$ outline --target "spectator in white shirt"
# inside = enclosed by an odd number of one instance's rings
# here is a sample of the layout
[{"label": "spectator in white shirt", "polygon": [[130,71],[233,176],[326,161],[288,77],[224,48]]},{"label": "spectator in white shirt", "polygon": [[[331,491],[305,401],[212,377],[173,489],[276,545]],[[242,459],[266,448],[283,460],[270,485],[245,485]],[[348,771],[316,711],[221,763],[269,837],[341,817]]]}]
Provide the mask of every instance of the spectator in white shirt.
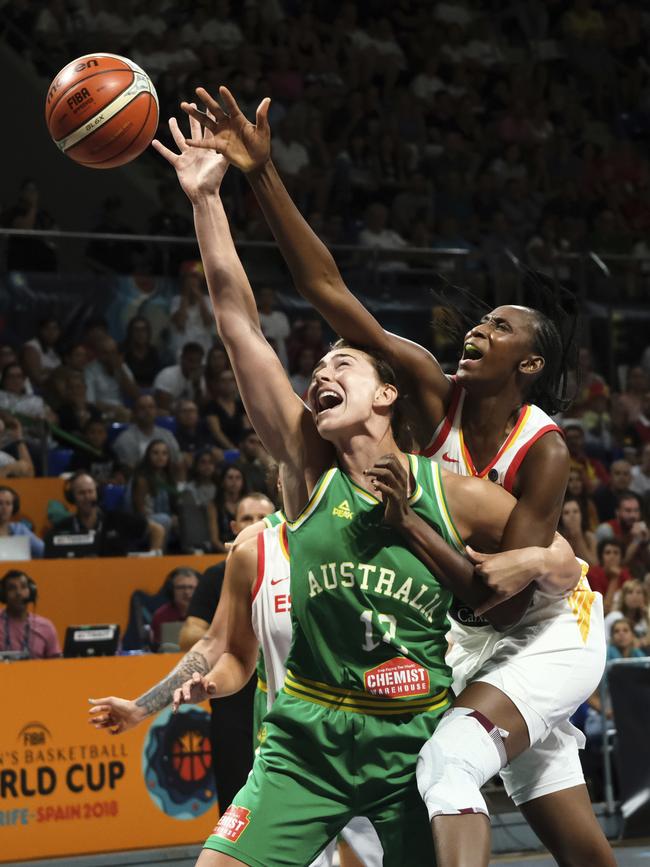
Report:
[{"label": "spectator in white shirt", "polygon": [[124,405],[125,401],[134,401],[139,395],[139,389],[128,367],[123,361],[116,342],[110,336],[105,336],[98,342],[96,350],[96,359],[87,365],[84,372],[88,402],[94,404],[106,417],[116,421],[128,421],[131,413]]},{"label": "spectator in white shirt", "polygon": [[286,340],[290,332],[290,325],[286,314],[276,308],[276,296],[274,290],[269,287],[263,287],[257,294],[257,304],[260,322],[263,334],[273,345],[278,356],[286,370],[288,364],[287,355]]},{"label": "spectator in white shirt", "polygon": [[22,368],[19,364],[12,363],[7,365],[0,376],[0,408],[12,414],[19,413],[34,419],[44,419],[52,422],[56,421],[56,416],[40,396],[34,395]]},{"label": "spectator in white shirt", "polygon": [[[407,247],[407,242],[400,234],[388,227],[388,209],[382,203],[376,202],[369,205],[365,214],[365,228],[360,231],[358,239],[361,246],[386,250],[397,250]],[[380,258],[378,266],[379,270],[399,270],[404,269],[408,266],[404,260]]]},{"label": "spectator in white shirt", "polygon": [[183,346],[179,363],[165,368],[159,372],[154,381],[154,392],[156,404],[165,411],[170,412],[174,402],[182,398],[200,402],[201,381],[203,369],[204,350],[200,344],[193,342],[189,342]]},{"label": "spectator in white shirt", "polygon": [[641,462],[639,465],[632,467],[632,480],[630,486],[630,490],[643,497],[650,493],[650,442],[643,447],[641,454]]},{"label": "spectator in white shirt", "polygon": [[308,152],[298,139],[298,132],[296,122],[290,115],[285,115],[278,125],[277,133],[274,134],[272,146],[273,158],[276,165],[284,180],[295,181],[303,171],[309,167],[310,161]]},{"label": "spectator in white shirt", "polygon": [[180,450],[176,439],[170,431],[155,424],[157,409],[154,399],[151,395],[140,395],[134,403],[133,412],[133,422],[116,439],[113,445],[113,449],[120,462],[132,468],[136,466],[143,457],[147,447],[153,440],[161,440],[168,446],[172,463],[177,464],[180,458]]},{"label": "spectator in white shirt", "polygon": [[49,317],[39,321],[36,336],[24,344],[22,354],[25,371],[31,382],[40,388],[51,372],[62,364],[62,360],[55,348],[61,334],[60,327],[56,319]]},{"label": "spectator in white shirt", "polygon": [[171,349],[175,358],[179,358],[183,346],[191,342],[199,344],[206,354],[211,347],[215,333],[214,319],[205,290],[205,280],[201,261],[189,261],[183,263],[180,268],[181,284],[180,294],[173,297],[170,305],[171,323]]}]

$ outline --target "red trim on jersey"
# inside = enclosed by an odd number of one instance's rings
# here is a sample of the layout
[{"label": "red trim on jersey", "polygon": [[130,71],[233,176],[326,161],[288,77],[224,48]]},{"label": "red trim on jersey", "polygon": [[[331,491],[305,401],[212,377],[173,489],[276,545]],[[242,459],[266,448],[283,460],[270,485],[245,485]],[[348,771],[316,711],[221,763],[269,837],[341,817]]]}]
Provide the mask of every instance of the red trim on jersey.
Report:
[{"label": "red trim on jersey", "polygon": [[420,453],[426,457],[430,457],[438,451],[446,439],[452,426],[458,405],[462,392],[462,386],[452,380],[453,393],[447,413],[441,429],[433,441]]},{"label": "red trim on jersey", "polygon": [[262,584],[265,570],[265,558],[264,533],[260,532],[257,537],[257,574],[256,581],[251,592],[251,598],[254,600]]},{"label": "red trim on jersey", "polygon": [[512,488],[516,474],[528,451],[537,440],[547,433],[554,431],[562,434],[561,429],[555,424],[550,424],[539,429],[528,442],[521,447],[512,460],[504,477],[503,487],[507,491],[512,494]]},{"label": "red trim on jersey", "polygon": [[286,521],[281,525],[279,534],[280,538],[280,542],[283,552],[288,559],[290,559],[289,541],[288,534],[287,524]]},{"label": "red trim on jersey", "polygon": [[461,431],[461,440],[463,455],[468,466],[472,474],[481,478],[485,477],[497,462],[516,437],[520,434],[525,422],[528,418],[531,410],[531,406],[525,403],[521,409],[515,425],[499,449],[496,455],[486,467],[480,472],[476,470],[474,463]]}]

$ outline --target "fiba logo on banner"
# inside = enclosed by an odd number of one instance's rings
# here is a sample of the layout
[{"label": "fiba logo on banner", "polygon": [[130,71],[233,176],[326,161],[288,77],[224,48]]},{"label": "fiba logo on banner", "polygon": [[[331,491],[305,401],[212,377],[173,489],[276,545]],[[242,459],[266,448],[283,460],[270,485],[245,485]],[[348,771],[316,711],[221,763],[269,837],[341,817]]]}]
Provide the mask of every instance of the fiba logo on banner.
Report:
[{"label": "fiba logo on banner", "polygon": [[159,715],[149,729],[143,748],[143,773],[147,789],[156,806],[167,815],[177,819],[194,819],[209,810],[216,802],[209,728],[209,716],[204,710],[194,707],[181,707],[175,715],[169,707]]}]

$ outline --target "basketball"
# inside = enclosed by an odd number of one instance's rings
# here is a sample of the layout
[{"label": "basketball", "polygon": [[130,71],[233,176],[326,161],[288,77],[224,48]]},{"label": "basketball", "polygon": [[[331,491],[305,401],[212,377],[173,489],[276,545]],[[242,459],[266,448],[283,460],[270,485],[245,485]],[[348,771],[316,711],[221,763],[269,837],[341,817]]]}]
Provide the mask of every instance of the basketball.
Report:
[{"label": "basketball", "polygon": [[111,54],[102,53],[82,56],[68,64],[55,76],[48,90],[45,111],[46,124],[53,141],[62,152],[79,164],[98,169],[113,168],[130,162],[140,155],[151,142],[158,125],[158,98],[154,87],[148,76],[137,64],[126,58]]}]

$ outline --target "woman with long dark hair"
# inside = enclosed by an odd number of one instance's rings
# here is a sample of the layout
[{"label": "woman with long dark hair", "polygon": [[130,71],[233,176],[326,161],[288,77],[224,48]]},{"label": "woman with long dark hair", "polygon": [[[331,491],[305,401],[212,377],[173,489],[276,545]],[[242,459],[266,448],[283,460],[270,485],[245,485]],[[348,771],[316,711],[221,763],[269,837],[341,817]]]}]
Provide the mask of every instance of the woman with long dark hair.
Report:
[{"label": "woman with long dark hair", "polygon": [[149,443],[140,462],[136,467],[131,483],[131,499],[133,512],[159,524],[165,528],[168,540],[171,531],[176,527],[177,484],[174,474],[168,445],[163,440],[155,439]]},{"label": "woman with long dark hair", "polygon": [[152,330],[149,321],[143,316],[134,316],[128,321],[126,336],[122,346],[124,360],[132,373],[137,385],[141,388],[152,388],[155,377],[162,367],[158,351],[152,343]]}]

